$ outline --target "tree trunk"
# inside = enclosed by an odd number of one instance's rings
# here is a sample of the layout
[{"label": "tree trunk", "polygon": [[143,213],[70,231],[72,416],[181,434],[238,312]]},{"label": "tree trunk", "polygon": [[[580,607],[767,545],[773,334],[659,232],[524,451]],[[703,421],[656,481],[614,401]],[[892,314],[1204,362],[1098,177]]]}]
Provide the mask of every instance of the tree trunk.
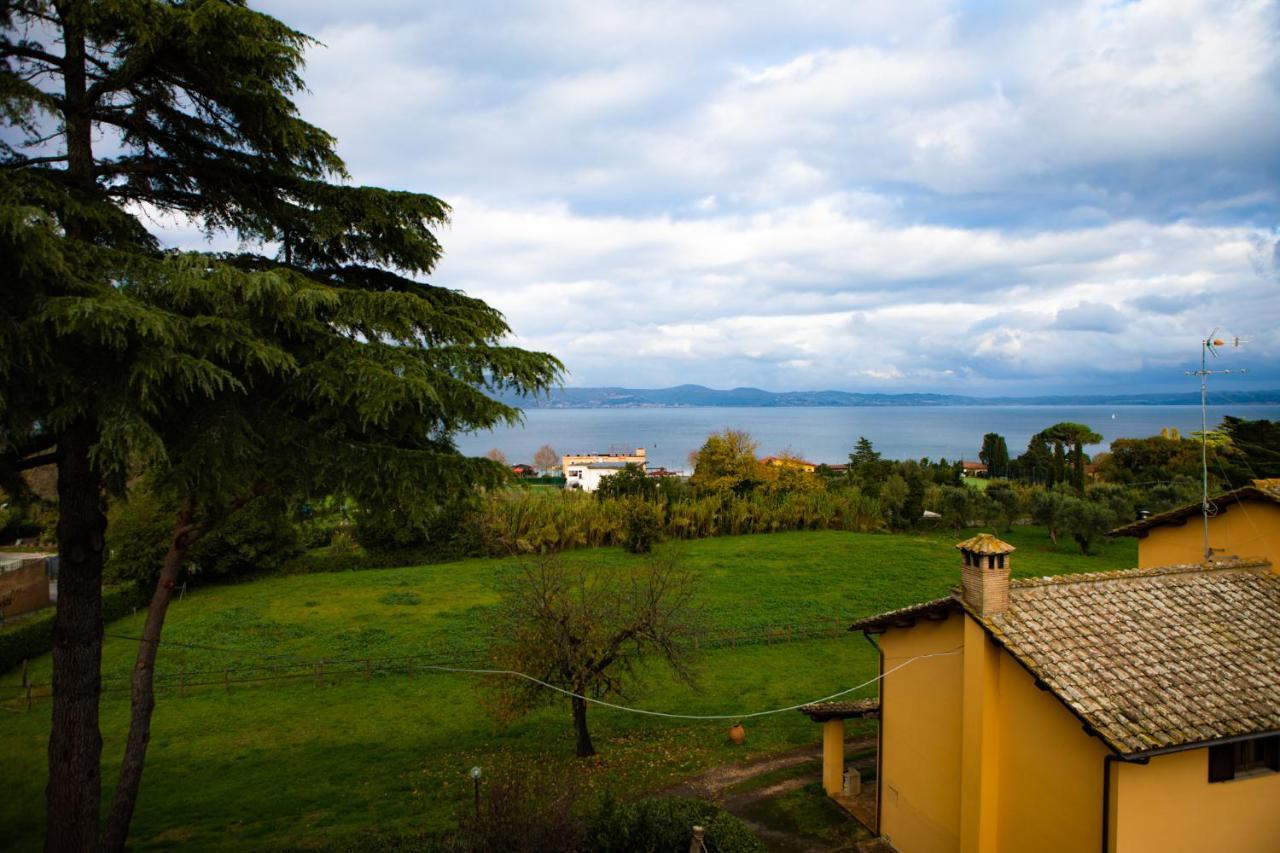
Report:
[{"label": "tree trunk", "polygon": [[576,737],[576,753],[578,757],[589,757],[596,754],[587,725],[587,710],[585,700],[573,696],[571,699]]},{"label": "tree trunk", "polygon": [[91,851],[98,845],[101,784],[99,764],[102,745],[99,724],[100,669],[102,636],[101,589],[105,519],[101,504],[101,480],[89,456],[96,430],[91,420],[79,418],[59,438],[58,489],[59,508],[58,543],[60,558],[57,607],[54,625],[52,659],[52,720],[48,751],[49,771],[46,792],[47,826],[46,849],[50,851]]},{"label": "tree trunk", "polygon": [[108,818],[104,848],[113,853],[123,851],[141,782],[154,707],[154,667],[164,621],[178,575],[196,536],[191,520],[191,513],[187,510],[175,522],[173,535],[150,603],[131,681],[131,719],[119,779]]}]

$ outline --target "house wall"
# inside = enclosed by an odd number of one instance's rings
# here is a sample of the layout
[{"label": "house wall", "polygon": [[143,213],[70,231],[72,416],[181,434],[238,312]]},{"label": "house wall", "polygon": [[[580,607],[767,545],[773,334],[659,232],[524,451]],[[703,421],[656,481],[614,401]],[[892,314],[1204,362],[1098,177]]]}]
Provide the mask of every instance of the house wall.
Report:
[{"label": "house wall", "polygon": [[25,560],[21,567],[8,571],[0,572],[0,600],[12,597],[11,602],[3,607],[4,615],[10,617],[40,609],[50,604],[48,579],[43,558]]},{"label": "house wall", "polygon": [[1120,764],[1117,769],[1115,825],[1117,853],[1157,850],[1163,853],[1187,853],[1216,850],[1238,853],[1273,853],[1280,848],[1280,773],[1269,773],[1224,782],[1208,783],[1208,749],[1197,749],[1152,758],[1148,765]]},{"label": "house wall", "polygon": [[601,469],[575,465],[566,467],[566,480],[565,489],[572,489],[577,488],[587,492],[595,492],[604,478],[619,473],[619,469]]},{"label": "house wall", "polygon": [[[1226,511],[1210,519],[1210,546],[1220,554],[1244,557],[1264,557],[1270,560],[1274,571],[1280,571],[1280,505],[1256,500],[1245,500],[1239,503],[1229,502],[1224,504]],[[1139,568],[1149,568],[1188,562],[1198,562],[1203,559],[1203,520],[1198,516],[1193,516],[1182,525],[1165,525],[1151,529],[1147,536],[1139,539]]]},{"label": "house wall", "polygon": [[647,457],[646,448],[637,448],[634,454],[569,454],[562,456],[562,472],[567,479],[571,466],[581,466],[594,463],[617,462],[625,464],[636,464],[646,468]]},{"label": "house wall", "polygon": [[1098,740],[1085,734],[1079,720],[1049,692],[1037,689],[1031,675],[1006,652],[999,655],[1000,746],[999,751],[998,851],[1083,851],[1099,849],[1101,836],[1103,760],[1108,751]]},{"label": "house wall", "polygon": [[[963,656],[955,655],[918,661],[885,677],[881,685],[880,830],[898,850],[908,853],[959,850],[960,821],[960,783]],[[891,629],[879,637],[886,671],[917,655],[950,651],[962,645],[964,616],[954,615],[941,622],[922,620],[909,629]]]}]

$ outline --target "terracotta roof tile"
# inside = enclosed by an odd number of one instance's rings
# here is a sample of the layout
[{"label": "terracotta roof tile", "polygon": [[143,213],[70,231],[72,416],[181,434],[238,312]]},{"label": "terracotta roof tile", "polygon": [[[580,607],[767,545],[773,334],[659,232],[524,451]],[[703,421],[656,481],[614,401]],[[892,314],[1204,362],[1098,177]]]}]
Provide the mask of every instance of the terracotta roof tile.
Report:
[{"label": "terracotta roof tile", "polygon": [[962,608],[958,600],[953,595],[923,602],[861,619],[852,624],[849,630],[877,631],[897,625],[912,623],[918,618],[923,618],[961,612]]},{"label": "terracotta roof tile", "polygon": [[1280,731],[1280,576],[1269,572],[1264,561],[1230,560],[1215,563],[1011,581],[1009,609],[979,621],[1048,688],[1122,754],[1177,747],[1236,735]]},{"label": "terracotta roof tile", "polygon": [[878,717],[880,706],[880,698],[873,697],[860,699],[820,702],[802,706],[798,710],[816,721],[870,717]]},{"label": "terracotta roof tile", "polygon": [[981,533],[955,545],[957,549],[980,554],[1009,554],[1017,549],[1013,546],[988,533]]}]

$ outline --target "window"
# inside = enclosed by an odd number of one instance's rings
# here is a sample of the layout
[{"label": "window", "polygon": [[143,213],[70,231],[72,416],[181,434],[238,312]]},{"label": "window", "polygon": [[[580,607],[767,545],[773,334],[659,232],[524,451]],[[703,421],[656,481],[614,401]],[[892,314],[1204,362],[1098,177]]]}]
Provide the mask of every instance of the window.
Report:
[{"label": "window", "polygon": [[1250,739],[1209,747],[1209,782],[1228,781],[1237,778],[1265,773],[1280,771],[1280,735]]}]

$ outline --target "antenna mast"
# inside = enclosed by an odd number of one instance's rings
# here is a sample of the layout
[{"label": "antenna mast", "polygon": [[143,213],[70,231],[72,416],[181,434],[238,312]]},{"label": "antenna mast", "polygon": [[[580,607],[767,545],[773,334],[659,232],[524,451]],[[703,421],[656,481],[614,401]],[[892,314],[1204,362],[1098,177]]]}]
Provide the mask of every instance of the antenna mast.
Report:
[{"label": "antenna mast", "polygon": [[[1215,347],[1225,346],[1225,341],[1215,338],[1216,330],[1201,342],[1201,365],[1198,371],[1185,371],[1186,375],[1199,376],[1200,382],[1202,425],[1201,432],[1202,454],[1202,498],[1203,544],[1204,559],[1208,563],[1212,558],[1213,550],[1210,545],[1209,534],[1209,520],[1210,514],[1208,492],[1207,448],[1207,380],[1210,375],[1238,373],[1246,373],[1245,369],[1233,370],[1229,369],[1212,371],[1207,369],[1207,356],[1211,354],[1216,358],[1218,354]],[[1246,342],[1235,336],[1232,343],[1234,348],[1239,348],[1241,344]]]}]

